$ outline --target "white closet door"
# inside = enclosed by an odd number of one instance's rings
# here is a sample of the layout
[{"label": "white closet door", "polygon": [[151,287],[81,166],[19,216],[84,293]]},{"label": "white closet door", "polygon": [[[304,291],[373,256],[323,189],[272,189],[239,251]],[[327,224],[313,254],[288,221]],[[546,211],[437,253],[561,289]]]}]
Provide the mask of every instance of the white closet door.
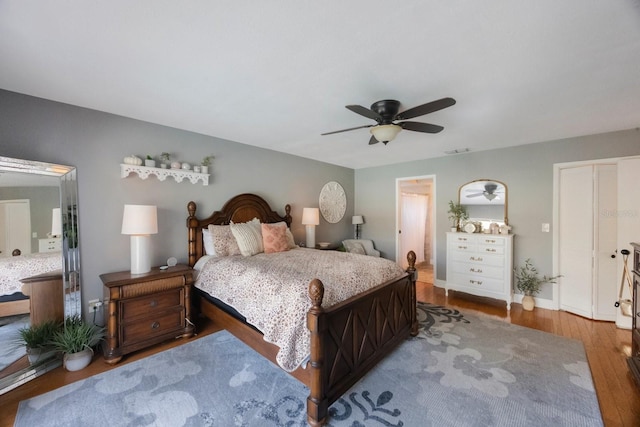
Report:
[{"label": "white closet door", "polygon": [[594,192],[593,177],[593,165],[560,169],[559,226],[558,248],[559,252],[559,272],[562,276],[558,281],[560,301],[560,308],[591,319],[593,302],[593,270],[592,266],[594,233],[593,218],[593,196]]},{"label": "white closet door", "polygon": [[[640,242],[640,158],[629,158],[618,161],[618,204],[616,213],[618,218],[618,235],[617,280],[618,287],[622,278],[623,257],[619,254],[621,249],[628,249],[633,254],[632,247],[628,244],[631,242]],[[616,311],[616,325],[621,328],[631,329],[631,317],[626,317],[621,315],[620,310]],[[629,290],[625,285],[623,298],[632,298]],[[632,265],[632,260],[629,258],[629,269]]]},{"label": "white closet door", "polygon": [[0,209],[4,212],[0,216],[0,232],[4,236],[0,239],[1,251],[0,256],[12,256],[13,249],[20,249],[22,254],[27,254],[31,253],[31,233],[30,210],[30,204],[28,200],[14,200],[10,201],[0,201]]},{"label": "white closet door", "polygon": [[594,215],[594,273],[595,279],[593,293],[594,297],[593,306],[593,318],[599,320],[616,321],[616,308],[614,304],[617,299],[619,281],[616,285],[617,269],[617,261],[615,257],[618,243],[617,238],[617,166],[613,164],[597,164],[595,168],[595,207],[596,211]]}]

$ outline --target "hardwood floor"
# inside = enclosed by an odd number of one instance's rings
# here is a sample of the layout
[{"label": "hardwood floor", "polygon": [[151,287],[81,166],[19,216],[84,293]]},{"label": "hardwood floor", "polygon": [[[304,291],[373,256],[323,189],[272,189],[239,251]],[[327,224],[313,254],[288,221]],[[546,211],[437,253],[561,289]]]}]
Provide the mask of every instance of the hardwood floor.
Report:
[{"label": "hardwood floor", "polygon": [[[629,372],[626,362],[631,346],[631,331],[617,329],[612,322],[593,321],[561,311],[553,311],[537,308],[532,312],[523,311],[520,304],[512,304],[512,312],[507,312],[504,302],[453,292],[448,297],[444,297],[444,290],[425,283],[418,282],[418,300],[456,308],[466,313],[484,313],[500,320],[583,341],[591,369],[605,426],[640,426],[640,392]],[[57,388],[69,383],[106,371],[217,331],[216,326],[209,322],[202,322],[198,328],[198,335],[188,340],[181,339],[165,343],[125,356],[122,362],[114,366],[103,363],[102,355],[96,355],[92,364],[83,370],[75,372],[66,372],[62,368],[58,368],[10,392],[0,396],[0,426],[13,426],[16,412],[20,401]]]}]

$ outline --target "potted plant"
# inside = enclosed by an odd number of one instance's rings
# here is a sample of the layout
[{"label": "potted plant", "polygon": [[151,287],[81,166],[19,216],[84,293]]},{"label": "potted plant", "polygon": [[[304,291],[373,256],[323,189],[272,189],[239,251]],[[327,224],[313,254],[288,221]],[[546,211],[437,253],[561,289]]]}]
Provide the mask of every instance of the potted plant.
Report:
[{"label": "potted plant", "polygon": [[56,350],[51,344],[51,340],[56,332],[61,329],[61,323],[50,320],[36,325],[32,325],[18,329],[18,335],[17,344],[25,346],[28,359],[31,365],[40,361],[48,359],[55,354]]},{"label": "potted plant", "polygon": [[104,328],[91,324],[85,322],[80,315],[65,318],[64,327],[55,333],[51,342],[56,349],[64,353],[63,360],[65,369],[72,371],[80,370],[87,366],[91,361],[93,356],[93,348],[100,343],[104,336]]},{"label": "potted plant", "polygon": [[462,222],[469,218],[468,213],[465,206],[461,205],[460,203],[456,203],[451,200],[449,202],[449,208],[448,212],[449,216],[449,219],[453,221],[452,231],[461,231]]},{"label": "potted plant", "polygon": [[149,155],[147,155],[145,161],[145,166],[148,167],[155,167],[156,165],[155,160]]},{"label": "potted plant", "polygon": [[214,157],[213,155],[209,155],[211,156],[206,156],[202,159],[201,166],[201,173],[205,173],[204,174],[208,173],[208,167],[211,163],[211,162]]},{"label": "potted plant", "polygon": [[560,275],[556,276],[547,276],[539,277],[536,267],[532,264],[529,258],[524,261],[526,262],[524,266],[514,268],[516,283],[516,288],[524,294],[522,301],[523,309],[530,311],[534,309],[535,305],[535,301],[534,296],[538,294],[541,290],[541,286],[545,283],[555,283],[557,278],[561,277]]},{"label": "potted plant", "polygon": [[171,157],[170,153],[166,152],[162,152],[160,156],[161,163],[161,167],[163,168],[167,168],[170,167],[170,163]]}]

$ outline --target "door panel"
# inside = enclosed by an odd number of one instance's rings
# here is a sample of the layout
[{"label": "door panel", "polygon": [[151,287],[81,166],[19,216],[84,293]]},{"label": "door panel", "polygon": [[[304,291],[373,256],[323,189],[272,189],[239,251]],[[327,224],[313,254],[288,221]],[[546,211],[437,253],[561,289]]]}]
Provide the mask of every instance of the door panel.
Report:
[{"label": "door panel", "polygon": [[611,257],[616,254],[617,244],[617,166],[613,164],[601,164],[595,166],[596,186],[596,214],[594,218],[595,238],[594,244],[595,258],[594,269],[595,285],[594,290],[593,319],[615,321],[617,308],[613,305],[617,299],[618,288],[616,284],[617,270],[616,258]]}]

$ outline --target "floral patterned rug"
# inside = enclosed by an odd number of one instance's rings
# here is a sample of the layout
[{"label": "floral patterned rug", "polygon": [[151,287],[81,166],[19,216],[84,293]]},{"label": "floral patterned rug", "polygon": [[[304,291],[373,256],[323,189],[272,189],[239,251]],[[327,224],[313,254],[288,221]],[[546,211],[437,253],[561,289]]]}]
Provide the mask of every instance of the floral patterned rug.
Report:
[{"label": "floral patterned rug", "polygon": [[[481,316],[464,315],[458,311],[419,302],[420,334],[400,346],[331,407],[328,425],[357,427],[368,426],[602,426],[602,420],[583,346],[580,342]],[[181,346],[72,384],[20,403],[15,426],[225,426],[306,426],[306,388],[225,331],[192,341]]]}]

